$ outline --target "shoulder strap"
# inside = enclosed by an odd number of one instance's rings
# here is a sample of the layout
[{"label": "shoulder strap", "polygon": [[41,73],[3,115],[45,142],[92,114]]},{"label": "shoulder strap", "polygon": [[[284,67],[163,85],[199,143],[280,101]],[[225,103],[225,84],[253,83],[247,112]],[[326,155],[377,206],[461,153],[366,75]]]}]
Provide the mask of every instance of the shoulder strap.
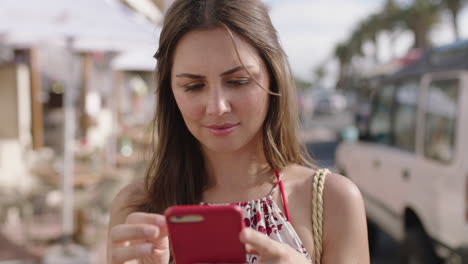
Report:
[{"label": "shoulder strap", "polygon": [[282,200],[284,209],[284,212],[287,220],[290,221],[291,221],[289,210],[285,193],[281,178],[279,173],[276,169],[275,172],[275,174],[277,178],[278,179],[277,184],[279,187]]},{"label": "shoulder strap", "polygon": [[313,229],[314,249],[314,264],[321,264],[322,248],[322,243],[323,231],[322,227],[323,213],[323,196],[324,184],[326,175],[331,172],[327,169],[320,169],[315,172],[313,180],[312,193],[312,225]]}]

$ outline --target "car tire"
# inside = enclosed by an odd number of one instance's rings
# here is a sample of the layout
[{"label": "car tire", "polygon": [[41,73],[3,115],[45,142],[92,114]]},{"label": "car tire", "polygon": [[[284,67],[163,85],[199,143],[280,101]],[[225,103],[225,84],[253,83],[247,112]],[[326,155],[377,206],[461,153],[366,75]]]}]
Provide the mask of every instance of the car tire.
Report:
[{"label": "car tire", "polygon": [[431,243],[429,238],[421,227],[412,227],[407,230],[404,240],[402,244],[401,254],[401,264],[437,264],[441,263],[440,259],[437,256]]},{"label": "car tire", "polygon": [[370,220],[368,218],[367,222],[368,234],[368,238],[370,255],[373,256],[377,247],[379,234],[379,230],[377,226]]}]

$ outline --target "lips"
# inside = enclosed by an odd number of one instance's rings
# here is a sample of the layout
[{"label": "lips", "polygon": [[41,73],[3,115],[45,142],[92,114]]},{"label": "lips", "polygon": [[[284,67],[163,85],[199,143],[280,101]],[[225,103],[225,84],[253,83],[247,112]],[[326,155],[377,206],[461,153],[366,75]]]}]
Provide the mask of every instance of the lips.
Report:
[{"label": "lips", "polygon": [[231,123],[226,123],[221,125],[216,125],[206,126],[210,129],[226,129],[231,128],[239,124]]},{"label": "lips", "polygon": [[236,129],[239,124],[240,123],[223,123],[225,124],[216,125],[212,125],[206,126],[210,132],[212,134],[215,136],[226,136],[230,134]]}]

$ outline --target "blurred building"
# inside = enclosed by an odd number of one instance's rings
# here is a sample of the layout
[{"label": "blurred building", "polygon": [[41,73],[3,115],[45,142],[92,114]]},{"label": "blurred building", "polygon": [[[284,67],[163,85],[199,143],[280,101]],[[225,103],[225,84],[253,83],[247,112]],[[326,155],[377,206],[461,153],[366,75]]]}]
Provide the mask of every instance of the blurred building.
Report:
[{"label": "blurred building", "polygon": [[[121,174],[132,175],[127,168],[113,169],[120,160],[119,143],[121,135],[131,133],[135,137],[140,134],[133,132],[132,127],[145,126],[151,119],[154,107],[154,99],[151,90],[155,88],[153,72],[156,64],[153,55],[157,49],[160,22],[163,12],[151,1],[124,1],[126,5],[116,0],[85,0],[81,1],[65,0],[1,0],[0,5],[0,123],[0,251],[0,261],[15,259],[14,255],[1,253],[17,247],[27,249],[32,245],[51,243],[59,239],[62,231],[60,218],[63,195],[61,189],[64,170],[64,155],[65,123],[73,123],[72,153],[74,162],[73,179],[72,183],[76,190],[92,188],[96,190],[76,199],[74,207],[99,207],[100,212],[106,213]],[[65,93],[73,95],[72,107],[75,113],[75,120],[65,119]],[[90,213],[76,220],[75,224],[85,223],[94,214]],[[130,157],[127,144],[126,158],[138,159],[134,155]],[[45,252],[38,250],[31,256],[36,257]],[[23,251],[18,251],[20,255],[28,255]],[[109,174],[114,178],[106,179]]]},{"label": "blurred building", "polygon": [[[4,67],[4,79],[16,80],[19,84],[8,83],[10,88],[1,89],[5,92],[12,90],[2,99],[11,103],[17,101],[17,105],[2,105],[17,110],[18,116],[6,115],[1,120],[8,124],[11,118],[22,127],[16,127],[17,142],[22,145],[13,152],[11,144],[2,143],[2,149],[8,148],[7,153],[26,153],[27,148],[38,152],[45,146],[49,148],[56,154],[61,154],[63,150],[63,141],[64,107],[63,94],[67,91],[74,94],[74,106],[77,111],[76,135],[79,142],[92,144],[91,148],[102,147],[112,131],[122,106],[130,104],[126,99],[132,100],[141,105],[138,98],[147,93],[151,80],[149,76],[156,64],[152,56],[157,48],[157,39],[158,25],[148,21],[159,22],[163,13],[150,1],[131,1],[126,1],[145,15],[142,16],[125,8],[115,1],[95,1],[91,4],[84,1],[56,1],[52,0],[40,2],[23,0],[1,2],[2,16],[0,29],[1,57]],[[137,78],[142,77],[144,88],[133,87],[136,82],[127,80]],[[140,111],[139,106],[123,112]],[[134,92],[130,96],[123,96],[129,90]],[[26,4],[30,6],[30,10],[20,8]],[[10,161],[11,167],[22,167],[14,163]],[[102,21],[101,14],[105,14],[107,19]],[[44,10],[36,15],[34,10]],[[8,130],[7,135],[16,134]],[[138,119],[146,119],[146,115]]]}]

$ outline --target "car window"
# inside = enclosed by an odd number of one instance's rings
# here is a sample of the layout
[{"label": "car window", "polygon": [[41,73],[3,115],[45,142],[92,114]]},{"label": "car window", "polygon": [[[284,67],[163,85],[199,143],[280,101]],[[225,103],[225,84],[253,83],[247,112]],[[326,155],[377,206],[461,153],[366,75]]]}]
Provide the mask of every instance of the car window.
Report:
[{"label": "car window", "polygon": [[435,81],[430,84],[428,93],[425,99],[425,122],[424,145],[424,153],[427,158],[439,161],[445,163],[452,161],[454,157],[454,151],[456,140],[456,131],[458,115],[459,81],[457,80],[444,80],[442,81]]},{"label": "car window", "polygon": [[411,80],[403,83],[397,87],[395,98],[394,113],[394,142],[392,142],[395,147],[412,152],[415,152],[416,140],[416,127],[418,96],[420,87],[419,82],[415,80]]},{"label": "car window", "polygon": [[369,129],[369,134],[371,141],[378,143],[385,144],[390,144],[391,140],[391,112],[393,101],[394,90],[394,86],[390,85],[386,85],[388,86],[381,87],[376,96],[373,102],[372,106],[373,110],[370,122]]}]

